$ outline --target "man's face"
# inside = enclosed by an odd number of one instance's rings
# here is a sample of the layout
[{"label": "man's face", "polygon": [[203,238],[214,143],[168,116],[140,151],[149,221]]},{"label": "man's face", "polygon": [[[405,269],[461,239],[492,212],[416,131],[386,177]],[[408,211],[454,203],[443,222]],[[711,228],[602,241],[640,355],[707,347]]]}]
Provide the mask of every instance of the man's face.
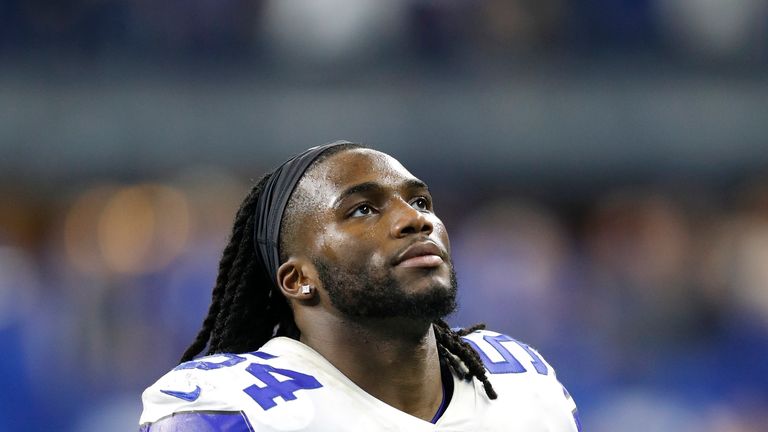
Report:
[{"label": "man's face", "polygon": [[395,159],[385,154],[367,149],[355,149],[337,153],[311,170],[301,182],[302,194],[309,197],[311,211],[305,213],[301,230],[302,248],[315,265],[320,279],[333,306],[345,316],[358,319],[396,317],[431,320],[443,317],[455,309],[456,284],[450,257],[450,248],[446,229],[433,211],[431,196],[426,186],[411,174]]}]

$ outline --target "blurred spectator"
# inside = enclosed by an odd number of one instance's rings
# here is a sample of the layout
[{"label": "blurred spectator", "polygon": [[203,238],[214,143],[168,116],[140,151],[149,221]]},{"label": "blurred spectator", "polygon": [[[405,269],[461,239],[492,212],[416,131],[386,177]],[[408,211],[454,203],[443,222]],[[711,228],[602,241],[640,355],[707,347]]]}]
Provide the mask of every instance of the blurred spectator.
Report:
[{"label": "blurred spectator", "polygon": [[546,52],[564,43],[567,32],[567,2],[560,0],[544,0],[540,1],[524,0],[507,1],[499,0],[487,0],[482,2],[476,13],[478,20],[471,28],[478,37],[482,47],[493,53],[508,56],[524,53],[539,53]]},{"label": "blurred spectator", "polygon": [[566,309],[568,297],[563,285],[567,268],[568,246],[563,230],[556,218],[548,212],[537,207],[512,201],[497,201],[477,209],[467,216],[461,227],[452,234],[452,245],[458,280],[461,288],[459,296],[460,308],[454,319],[459,325],[468,326],[475,322],[486,321],[490,328],[514,335],[524,341],[536,341],[540,344],[552,345],[551,340],[560,336],[558,323]]},{"label": "blurred spectator", "polygon": [[[586,289],[593,292],[595,310],[588,315],[597,321],[593,325],[608,332],[620,331],[609,336],[613,341],[609,344],[622,346],[627,355],[625,366],[639,373],[644,368],[653,366],[644,357],[674,346],[697,335],[696,296],[690,274],[691,238],[690,227],[684,212],[677,203],[662,195],[653,193],[644,194],[627,191],[612,194],[598,202],[588,222],[586,233],[587,261],[591,266]],[[610,326],[609,322],[623,322],[621,327]],[[616,314],[609,317],[605,313]]]},{"label": "blurred spectator", "polygon": [[307,3],[299,0],[268,1],[264,15],[264,29],[276,55],[292,62],[299,60],[327,64],[348,62],[353,59],[364,62],[366,58],[376,56],[385,48],[398,40],[402,31],[405,1],[401,0],[382,2],[374,0],[326,0]]},{"label": "blurred spectator", "polygon": [[703,0],[655,0],[655,6],[658,10],[660,24],[670,43],[675,48],[694,55],[724,59],[739,57],[752,58],[759,57],[764,58],[768,33],[768,3],[764,0],[734,0],[726,2]]},{"label": "blurred spectator", "polygon": [[0,385],[4,390],[0,395],[0,425],[14,429],[20,430],[35,422],[35,414],[30,407],[40,402],[36,397],[30,383],[35,382],[35,365],[31,365],[28,361],[31,350],[28,338],[33,336],[30,332],[30,321],[38,311],[35,304],[39,293],[39,283],[35,265],[25,251],[0,241],[0,343],[4,348],[4,353],[0,358]]}]

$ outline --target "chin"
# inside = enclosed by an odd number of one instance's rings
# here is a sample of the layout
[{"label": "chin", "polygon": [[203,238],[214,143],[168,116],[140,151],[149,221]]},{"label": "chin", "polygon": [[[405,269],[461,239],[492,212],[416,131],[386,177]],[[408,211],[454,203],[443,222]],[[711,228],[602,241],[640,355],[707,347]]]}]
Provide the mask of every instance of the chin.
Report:
[{"label": "chin", "polygon": [[436,289],[449,290],[453,288],[452,276],[450,270],[444,265],[439,267],[425,268],[410,268],[406,274],[401,274],[398,278],[401,282],[401,286],[405,287],[405,290],[409,292],[421,291],[431,289]]}]

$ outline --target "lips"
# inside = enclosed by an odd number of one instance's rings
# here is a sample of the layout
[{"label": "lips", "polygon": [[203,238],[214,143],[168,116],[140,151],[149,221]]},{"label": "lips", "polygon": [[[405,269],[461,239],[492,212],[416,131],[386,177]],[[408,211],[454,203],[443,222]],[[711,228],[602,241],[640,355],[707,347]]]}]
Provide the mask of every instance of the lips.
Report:
[{"label": "lips", "polygon": [[436,267],[444,263],[443,257],[445,254],[434,242],[420,242],[407,247],[403,252],[398,255],[393,264],[399,267]]}]

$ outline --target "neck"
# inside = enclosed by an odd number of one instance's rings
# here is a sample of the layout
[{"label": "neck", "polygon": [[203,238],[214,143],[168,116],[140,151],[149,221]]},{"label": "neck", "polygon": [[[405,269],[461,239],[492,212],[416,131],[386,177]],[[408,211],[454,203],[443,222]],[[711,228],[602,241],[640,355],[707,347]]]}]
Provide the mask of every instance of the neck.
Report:
[{"label": "neck", "polygon": [[[321,354],[341,372],[366,392],[380,400],[404,412],[428,421],[433,418],[443,398],[438,352],[433,328],[430,322],[399,319],[370,320],[363,322],[340,321],[326,327],[314,325],[301,335],[301,341]],[[314,333],[313,329],[323,329]]]}]

